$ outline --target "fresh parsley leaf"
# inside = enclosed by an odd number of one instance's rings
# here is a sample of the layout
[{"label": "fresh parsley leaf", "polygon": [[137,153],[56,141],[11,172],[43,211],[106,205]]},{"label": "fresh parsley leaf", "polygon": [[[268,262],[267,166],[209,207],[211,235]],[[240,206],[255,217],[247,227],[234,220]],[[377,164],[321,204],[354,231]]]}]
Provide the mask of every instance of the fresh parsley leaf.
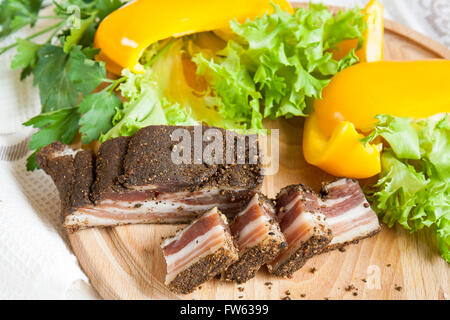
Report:
[{"label": "fresh parsley leaf", "polygon": [[0,39],[9,35],[15,32],[23,27],[27,25],[33,26],[36,22],[38,13],[42,5],[43,0],[4,0],[0,2]]},{"label": "fresh parsley leaf", "polygon": [[43,147],[52,143],[58,141],[68,144],[73,140],[77,132],[80,118],[76,108],[67,108],[41,114],[25,122],[24,125],[40,129],[38,132],[32,135],[29,146],[31,150],[36,150],[27,160],[27,170],[33,170],[38,168],[35,158],[36,153]]},{"label": "fresh parsley leaf", "polygon": [[69,54],[65,53],[62,47],[47,44],[38,50],[38,59],[34,73],[34,84],[39,86],[40,95],[43,112],[53,111],[64,108],[69,108],[77,106],[80,94],[90,94],[106,77],[106,71],[103,63],[94,61],[87,58],[79,46],[74,46],[71,50]]},{"label": "fresh parsley leaf", "polygon": [[82,142],[86,144],[99,138],[101,134],[108,132],[112,126],[112,118],[116,111],[121,108],[122,104],[121,100],[117,96],[116,94],[107,90],[103,90],[103,91],[85,96],[80,104],[78,112],[82,114],[80,121],[80,132],[82,136]]},{"label": "fresh parsley leaf", "polygon": [[97,0],[96,3],[96,7],[98,10],[98,18],[103,19],[112,12],[121,7],[123,4],[121,0]]},{"label": "fresh parsley leaf", "polygon": [[42,48],[38,50],[38,60],[34,72],[34,84],[39,86],[40,97],[42,108],[42,112],[47,112],[65,108],[71,108],[77,105],[79,97],[79,94],[73,83],[69,78],[70,70],[70,56],[64,52],[62,47],[57,46],[50,44],[45,44]]},{"label": "fresh parsley leaf", "polygon": [[66,108],[41,114],[36,116],[24,123],[25,126],[32,126],[35,128],[40,128],[40,130],[31,137],[29,148],[32,150],[37,149],[48,145],[56,141],[60,141],[64,143],[69,144],[73,139],[78,129],[79,117],[76,106],[72,108]]},{"label": "fresh parsley leaf", "polygon": [[34,68],[37,60],[37,52],[41,46],[41,45],[35,43],[31,41],[24,39],[17,39],[18,46],[17,48],[17,52],[13,59],[11,63],[11,69],[23,68],[27,68],[29,67]]},{"label": "fresh parsley leaf", "polygon": [[74,28],[70,29],[70,35],[65,38],[64,47],[64,53],[68,53],[72,47],[73,46],[79,43],[88,27],[93,23],[96,16],[92,14],[92,16],[86,19],[84,19],[80,20],[80,24],[79,28]]},{"label": "fresh parsley leaf", "polygon": [[75,90],[83,94],[83,95],[91,93],[99,84],[106,80],[106,70],[103,62],[95,61],[86,57],[80,46],[76,46],[72,48],[70,53],[69,66],[69,72],[68,77],[74,86]]}]

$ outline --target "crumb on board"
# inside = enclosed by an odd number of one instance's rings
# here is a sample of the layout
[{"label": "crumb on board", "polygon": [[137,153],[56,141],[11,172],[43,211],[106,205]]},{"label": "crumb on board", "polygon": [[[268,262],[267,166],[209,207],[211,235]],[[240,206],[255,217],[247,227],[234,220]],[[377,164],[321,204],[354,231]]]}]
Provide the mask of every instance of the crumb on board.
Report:
[{"label": "crumb on board", "polygon": [[309,272],[310,270],[310,273],[314,274],[317,270],[315,267],[311,267],[313,268],[310,268]]},{"label": "crumb on board", "polygon": [[281,300],[290,300],[292,299],[288,296],[284,296],[286,297],[282,297]]}]

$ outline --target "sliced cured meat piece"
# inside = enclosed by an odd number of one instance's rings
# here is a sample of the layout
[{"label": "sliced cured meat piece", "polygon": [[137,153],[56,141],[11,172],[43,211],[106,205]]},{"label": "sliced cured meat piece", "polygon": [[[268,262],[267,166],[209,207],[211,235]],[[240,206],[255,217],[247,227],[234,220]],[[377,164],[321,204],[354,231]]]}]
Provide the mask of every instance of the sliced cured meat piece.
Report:
[{"label": "sliced cured meat piece", "polygon": [[362,239],[376,235],[381,229],[377,215],[370,207],[358,182],[351,179],[341,179],[323,186],[321,193],[323,198],[321,211],[325,214],[329,226],[333,233],[333,239],[325,249],[327,251],[342,247],[348,244],[357,242]]},{"label": "sliced cured meat piece", "polygon": [[235,281],[239,283],[243,283],[254,277],[261,266],[275,258],[287,245],[285,238],[281,231],[275,216],[275,209],[271,201],[260,194],[255,195],[244,210],[239,213],[230,224],[230,228],[239,249],[239,260],[230,266],[221,276],[221,280],[231,281]]},{"label": "sliced cured meat piece", "polygon": [[[196,135],[197,127],[179,127],[151,126],[142,129],[131,137],[122,137],[109,140],[101,145],[97,157],[91,151],[73,150],[59,142],[50,145],[41,149],[36,158],[40,165],[53,179],[60,194],[65,227],[70,231],[88,227],[112,226],[133,223],[186,223],[217,206],[225,215],[232,217],[242,210],[254,194],[259,190],[263,180],[259,149],[253,150],[249,141],[257,136],[231,135],[236,144],[229,153],[235,156],[234,162],[229,164],[209,164],[205,162],[186,164],[175,164],[171,156],[171,151],[175,145],[170,136],[179,130]],[[208,131],[215,130],[219,137],[229,132],[222,129],[206,127],[199,130],[204,133],[199,142],[208,140]],[[220,143],[225,159],[232,144],[224,146]],[[246,142],[239,147],[238,140]],[[192,154],[196,153],[192,146]]]},{"label": "sliced cured meat piece", "polygon": [[95,156],[91,150],[74,150],[59,142],[53,144],[44,148],[38,153],[36,157],[38,165],[51,176],[59,192],[62,210],[68,214],[72,213],[76,208],[91,205],[92,203],[89,197],[90,189],[94,179]]},{"label": "sliced cured meat piece", "polygon": [[289,186],[281,190],[276,199],[277,217],[282,231],[287,241],[288,246],[282,253],[271,262],[267,264],[269,272],[280,277],[290,277],[306,263],[306,261],[314,255],[320,253],[330,242],[332,238],[332,234],[325,220],[325,216],[321,213],[320,209],[319,198],[313,191],[302,185]]},{"label": "sliced cured meat piece", "polygon": [[237,249],[234,245],[226,217],[215,208],[209,211],[173,236],[164,240],[161,245],[167,268],[166,280],[165,282],[169,289],[176,293],[187,294],[203,283],[213,278],[222,272],[231,264],[238,260],[238,253]]}]

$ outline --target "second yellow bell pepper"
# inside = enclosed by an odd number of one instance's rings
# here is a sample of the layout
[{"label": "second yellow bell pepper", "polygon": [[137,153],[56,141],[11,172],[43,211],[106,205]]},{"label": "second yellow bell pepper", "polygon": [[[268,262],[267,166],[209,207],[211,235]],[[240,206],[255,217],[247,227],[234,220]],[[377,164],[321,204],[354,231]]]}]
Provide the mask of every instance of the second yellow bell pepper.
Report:
[{"label": "second yellow bell pepper", "polygon": [[354,178],[367,178],[377,174],[381,171],[380,156],[381,149],[379,145],[362,145],[359,140],[372,130],[376,122],[375,116],[379,114],[389,114],[395,116],[418,119],[428,117],[439,113],[450,112],[450,60],[429,60],[427,61],[395,62],[382,61],[371,63],[361,63],[348,68],[335,76],[323,92],[323,99],[315,102],[315,110],[305,123],[303,138],[303,150],[306,161],[333,175]]},{"label": "second yellow bell pepper", "polygon": [[179,37],[190,34],[229,27],[230,20],[236,19],[243,23],[246,19],[264,15],[268,12],[273,12],[272,3],[279,6],[283,10],[293,13],[293,9],[287,0],[198,0],[194,1],[180,0],[165,1],[157,0],[135,0],[114,11],[101,22],[95,36],[94,45],[101,50],[97,58],[106,62],[107,71],[119,74],[123,68],[128,68],[132,71],[138,73],[143,71],[143,66],[139,64],[139,59],[145,49],[157,41],[171,37]]}]

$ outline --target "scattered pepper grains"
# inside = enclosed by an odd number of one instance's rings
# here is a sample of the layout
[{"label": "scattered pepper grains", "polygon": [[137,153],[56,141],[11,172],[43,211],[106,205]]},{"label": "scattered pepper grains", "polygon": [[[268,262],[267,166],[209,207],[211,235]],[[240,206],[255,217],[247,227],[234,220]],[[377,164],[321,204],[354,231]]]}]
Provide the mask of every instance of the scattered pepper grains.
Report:
[{"label": "scattered pepper grains", "polygon": [[354,290],[355,288],[356,287],[352,284],[348,285],[345,289],[345,291],[349,292],[350,291]]}]

